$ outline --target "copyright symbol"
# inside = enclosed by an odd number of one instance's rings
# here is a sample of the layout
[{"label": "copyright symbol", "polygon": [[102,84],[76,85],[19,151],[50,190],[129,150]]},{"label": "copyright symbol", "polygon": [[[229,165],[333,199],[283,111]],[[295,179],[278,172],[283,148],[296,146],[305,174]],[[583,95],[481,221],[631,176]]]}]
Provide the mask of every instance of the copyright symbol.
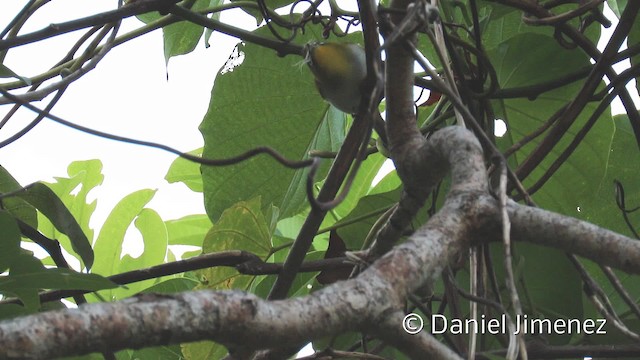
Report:
[{"label": "copyright symbol", "polygon": [[410,313],[403,318],[403,329],[409,334],[413,335],[419,333],[423,328],[424,324],[422,319],[419,315],[414,313]]}]

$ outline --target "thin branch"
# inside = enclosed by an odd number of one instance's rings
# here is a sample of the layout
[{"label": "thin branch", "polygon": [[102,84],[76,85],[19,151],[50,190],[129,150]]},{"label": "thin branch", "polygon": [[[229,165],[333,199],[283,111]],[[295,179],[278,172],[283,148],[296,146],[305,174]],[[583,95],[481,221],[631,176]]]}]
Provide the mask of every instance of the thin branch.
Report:
[{"label": "thin branch", "polygon": [[[372,22],[365,19],[365,17],[374,15],[365,6],[362,10],[361,16],[366,47],[367,76],[363,85],[363,94],[358,113],[333,163],[325,181],[316,199],[321,203],[330,201],[335,198],[349,171],[354,161],[366,146],[365,144],[371,132],[374,110],[377,114],[377,105],[379,101],[380,87],[379,75],[380,59],[377,34],[367,26]],[[310,211],[288,255],[283,268],[272,288],[269,295],[269,300],[285,298],[304,258],[328,210],[313,206]]]},{"label": "thin branch", "polygon": [[546,25],[556,25],[559,23],[563,23],[580,16],[596,8],[606,0],[592,0],[583,4],[577,8],[567,12],[561,14],[537,19],[526,16],[522,18],[523,22],[529,25],[539,26]]},{"label": "thin branch", "polygon": [[52,24],[40,30],[13,38],[0,40],[0,51],[40,41],[49,38],[67,33],[95,26],[102,26],[108,23],[119,21],[129,17],[134,16],[153,11],[161,10],[177,2],[179,0],[138,0],[127,3],[127,5],[117,9],[97,14],[83,18],[62,23]]},{"label": "thin branch", "polygon": [[[288,168],[297,169],[305,167],[318,165],[317,159],[311,159],[299,161],[293,161],[286,158],[273,149],[268,147],[258,147],[254,148],[234,157],[222,159],[212,159],[204,158],[187,153],[181,152],[169,146],[152,142],[123,137],[95,130],[70,122],[50,113],[46,110],[42,110],[26,102],[24,102],[10,93],[0,88],[0,92],[6,97],[43,116],[58,123],[86,133],[104,138],[137,145],[145,146],[162,150],[172,153],[190,161],[209,166],[225,166],[235,164],[260,154],[267,154],[280,163]],[[5,146],[5,142],[0,143],[0,147]]]},{"label": "thin branch", "polygon": [[[284,268],[282,263],[267,263],[260,259],[257,255],[244,251],[233,250],[206,254],[195,257],[122,273],[106,277],[117,285],[125,285],[141,281],[158,278],[196,270],[221,266],[226,267],[234,267],[241,275],[276,275]],[[340,257],[304,262],[300,268],[299,272],[313,272],[353,267],[346,257]],[[83,290],[53,290],[39,293],[40,302],[48,302],[91,292]],[[45,239],[27,231],[26,234],[36,242],[52,253],[52,258],[56,259],[56,245],[49,243]],[[20,300],[16,298],[0,299],[0,305],[7,304],[20,304]]]}]

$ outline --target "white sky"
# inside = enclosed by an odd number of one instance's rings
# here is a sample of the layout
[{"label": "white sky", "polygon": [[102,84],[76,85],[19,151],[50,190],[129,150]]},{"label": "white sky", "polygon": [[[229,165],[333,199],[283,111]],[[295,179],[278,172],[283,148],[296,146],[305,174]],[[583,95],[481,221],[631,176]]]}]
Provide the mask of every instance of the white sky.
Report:
[{"label": "white sky", "polygon": [[[156,31],[114,48],[94,70],[70,86],[52,112],[72,122],[110,133],[165,144],[186,152],[202,146],[202,138],[197,128],[207,109],[210,91],[217,71],[227,59],[238,40],[216,33],[210,40],[212,47],[207,49],[200,43],[195,51],[185,56],[172,58],[167,69],[164,62],[162,32]],[[159,212],[164,219],[177,218],[184,215],[204,212],[201,195],[193,193],[181,184],[169,185],[163,178],[175,156],[158,150],[98,138],[62,126],[45,119],[36,128],[14,143],[0,150],[0,163],[23,185],[40,180],[52,181],[54,176],[66,177],[66,168],[72,161],[99,158],[103,163],[104,183],[92,191],[90,199],[98,198],[98,206],[91,223],[97,231],[116,202],[133,191],[146,188],[159,189],[149,207]],[[80,35],[76,33],[62,36],[50,41],[23,46],[9,51],[5,64],[20,75],[33,76],[45,71],[61,58]],[[66,21],[112,9],[116,0],[95,0],[91,1],[54,1],[49,3],[27,22],[21,33],[37,30],[51,23]],[[0,139],[5,139],[33,119],[35,114],[22,109],[0,132]],[[4,28],[25,3],[25,0],[3,0],[0,4],[0,28]],[[233,16],[233,24],[250,27],[254,20],[239,11],[233,11],[227,19]],[[120,35],[142,25],[139,21],[133,18],[122,22]],[[0,118],[9,110],[10,106],[1,106]],[[618,66],[617,71],[629,66],[627,62]],[[47,102],[35,104],[42,108]]]},{"label": "white sky", "polygon": [[[202,138],[197,128],[207,108],[211,89],[216,72],[223,65],[238,40],[216,33],[211,38],[211,48],[206,49],[201,41],[195,51],[187,55],[172,58],[167,69],[164,62],[162,32],[156,31],[114,48],[93,71],[71,85],[51,112],[70,121],[110,133],[165,144],[186,152],[202,145]],[[104,183],[90,194],[90,199],[98,198],[98,206],[91,225],[97,230],[116,202],[131,192],[146,188],[159,189],[149,207],[159,212],[164,219],[177,218],[184,215],[204,212],[201,196],[192,192],[181,184],[168,185],[164,179],[167,169],[176,156],[162,151],[103,139],[75,131],[45,119],[36,128],[14,143],[0,150],[0,163],[24,185],[39,180],[52,181],[53,176],[66,176],[66,168],[71,161],[99,158],[103,163]],[[65,35],[49,41],[11,49],[4,63],[20,75],[33,76],[47,70],[67,52],[73,42],[80,36],[81,32]],[[21,33],[37,30],[51,23],[66,21],[112,9],[116,0],[96,0],[92,1],[51,1],[26,23]],[[21,110],[0,132],[0,139],[5,139],[33,119],[35,115],[27,110]],[[24,4],[25,0],[3,0],[0,4],[0,29],[4,27]],[[249,27],[256,24],[252,18],[239,11],[234,11],[222,20],[233,19],[234,24]],[[136,18],[130,18],[122,23],[120,35],[142,25]],[[9,110],[10,106],[1,106],[0,117]],[[35,104],[43,108],[44,102]]]},{"label": "white sky", "polygon": [[[51,112],[67,120],[109,133],[165,144],[186,152],[202,146],[202,138],[197,128],[207,110],[211,88],[217,71],[227,59],[238,40],[219,34],[212,36],[209,50],[201,42],[195,51],[187,55],[172,58],[167,69],[164,62],[162,32],[156,31],[114,48],[94,70],[72,84]],[[201,195],[192,192],[181,184],[170,185],[163,179],[175,155],[154,149],[102,139],[73,130],[45,119],[38,126],[16,142],[0,150],[0,163],[23,185],[40,180],[52,181],[54,176],[66,177],[66,168],[71,161],[98,158],[103,162],[104,183],[89,195],[98,199],[98,207],[91,223],[98,229],[114,205],[127,194],[143,188],[159,189],[149,207],[155,209],[165,219],[176,218],[187,214],[204,213]],[[65,54],[81,32],[61,36],[55,40],[23,46],[9,51],[5,64],[21,76],[33,76],[47,70]],[[115,1],[95,1],[56,1],[48,3],[29,20],[21,33],[31,32],[52,23],[66,21],[114,8]],[[35,115],[27,110],[21,110],[0,132],[0,138],[5,139],[33,119]],[[3,0],[0,6],[0,28],[4,27],[26,2],[22,0]],[[120,34],[143,25],[137,19],[131,18],[122,23]],[[11,107],[1,106],[0,116],[4,116]],[[253,18],[239,16],[249,26]],[[35,104],[43,109],[47,101]]]}]

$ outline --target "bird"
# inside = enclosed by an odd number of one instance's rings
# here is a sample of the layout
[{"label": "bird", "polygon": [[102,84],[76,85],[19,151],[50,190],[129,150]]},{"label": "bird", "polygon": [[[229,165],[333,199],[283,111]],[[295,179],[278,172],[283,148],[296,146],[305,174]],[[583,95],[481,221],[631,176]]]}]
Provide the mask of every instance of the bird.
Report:
[{"label": "bird", "polygon": [[323,42],[310,42],[305,47],[305,60],[314,76],[316,86],[321,96],[328,102],[338,109],[349,114],[357,113],[362,95],[362,83],[367,74],[365,50],[360,45],[353,43]]}]

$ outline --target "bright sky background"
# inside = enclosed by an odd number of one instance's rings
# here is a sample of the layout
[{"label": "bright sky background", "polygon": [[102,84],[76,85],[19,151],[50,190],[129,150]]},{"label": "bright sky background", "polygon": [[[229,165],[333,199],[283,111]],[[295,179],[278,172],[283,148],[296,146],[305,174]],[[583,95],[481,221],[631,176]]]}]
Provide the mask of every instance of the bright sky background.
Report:
[{"label": "bright sky background", "polygon": [[[201,42],[193,53],[171,59],[167,68],[164,60],[162,32],[159,30],[128,42],[113,49],[94,70],[72,84],[52,111],[56,115],[84,126],[119,135],[166,144],[183,151],[189,151],[202,146],[203,142],[198,127],[208,107],[210,92],[216,73],[225,62],[237,42],[234,38],[219,34],[212,35],[209,50]],[[99,200],[92,224],[95,228],[99,227],[115,204],[127,194],[143,188],[159,189],[149,207],[155,209],[165,219],[177,218],[187,214],[204,213],[202,198],[181,184],[170,185],[163,179],[175,155],[158,150],[106,140],[70,129],[45,119],[38,126],[16,142],[0,150],[0,163],[23,185],[40,180],[52,181],[54,176],[66,176],[66,168],[72,161],[98,158],[103,162],[105,178],[103,185],[95,189],[89,196]],[[53,40],[11,49],[4,63],[21,76],[34,76],[47,70],[65,54],[81,33],[77,32],[61,36]],[[42,28],[50,23],[62,22],[113,9],[115,1],[54,1],[47,4],[31,18],[20,33],[26,33]],[[27,110],[21,110],[0,132],[0,138],[5,139],[33,119],[35,115]],[[4,27],[26,2],[22,0],[2,0],[0,7],[0,27]],[[136,18],[129,18],[122,23],[119,35],[143,25]],[[249,17],[235,10],[234,22],[250,26],[256,22]],[[0,116],[4,116],[11,107],[1,106]],[[35,104],[41,108],[47,105],[45,101]]]},{"label": "bright sky background", "polygon": [[[197,128],[207,110],[210,92],[216,73],[225,62],[237,42],[234,38],[215,33],[210,40],[211,47],[206,49],[201,41],[195,51],[185,56],[173,57],[166,68],[163,53],[162,31],[155,31],[113,49],[94,70],[70,86],[52,112],[65,119],[91,128],[114,134],[165,144],[186,152],[202,146],[202,138]],[[194,193],[181,184],[170,185],[164,179],[167,169],[176,156],[157,150],[98,138],[62,126],[45,119],[38,126],[16,142],[0,150],[0,162],[23,186],[39,180],[52,181],[54,176],[67,177],[66,168],[73,161],[99,158],[103,163],[104,183],[90,193],[90,199],[98,199],[98,205],[91,224],[97,231],[115,204],[126,195],[137,190],[146,188],[159,189],[149,206],[159,212],[164,219],[171,219],[194,213],[204,213],[201,195]],[[10,50],[5,62],[12,70],[23,76],[33,76],[45,71],[62,57],[82,32],[78,32]],[[51,1],[40,10],[23,27],[22,34],[43,28],[50,23],[62,22],[113,9],[116,0],[97,0],[93,1]],[[23,109],[0,132],[0,139],[5,139],[32,120],[35,114]],[[25,4],[25,0],[3,0],[0,4],[0,29],[4,27]],[[223,15],[222,20],[247,28],[255,25],[253,19],[239,10]],[[142,25],[136,18],[129,18],[123,22],[119,33],[123,34]],[[9,110],[10,106],[1,106],[0,118]],[[618,72],[629,66],[628,61],[617,66]],[[35,104],[43,109],[47,101]],[[616,25],[604,31],[610,34]],[[609,10],[606,16],[614,18]]]},{"label": "bright sky background", "polygon": [[[163,53],[162,31],[155,31],[114,48],[93,71],[71,85],[51,113],[78,124],[114,134],[165,144],[186,152],[202,146],[202,138],[197,128],[207,109],[210,92],[216,73],[225,62],[238,40],[215,32],[210,41],[211,47],[207,49],[201,41],[194,52],[187,55],[172,58],[166,68]],[[54,176],[66,177],[66,168],[72,161],[99,158],[103,162],[104,184],[90,193],[90,199],[98,198],[98,205],[91,224],[97,230],[116,202],[131,192],[146,188],[159,189],[149,207],[159,212],[164,219],[177,218],[184,215],[204,212],[201,196],[192,192],[181,184],[168,184],[164,179],[167,169],[176,156],[162,151],[103,139],[73,130],[45,119],[38,126],[16,142],[0,150],[0,163],[23,185],[39,180],[52,181]],[[11,49],[4,63],[20,75],[33,76],[45,71],[62,57],[82,32],[63,35],[47,41]],[[51,1],[26,23],[21,34],[40,29],[51,23],[62,22],[113,9],[116,0],[99,0],[95,1]],[[0,139],[5,139],[33,119],[35,114],[23,109],[0,132]],[[22,0],[2,0],[0,7],[0,28],[4,27],[26,2]],[[254,19],[238,10],[223,14],[222,20],[247,28],[255,25]],[[129,18],[123,22],[119,33],[123,34],[142,25],[136,18]],[[11,107],[1,106],[0,117]],[[618,65],[618,70],[629,66],[627,61]],[[47,102],[35,103],[43,109]],[[616,25],[605,31],[609,34]],[[607,16],[614,18],[609,10]]]}]

